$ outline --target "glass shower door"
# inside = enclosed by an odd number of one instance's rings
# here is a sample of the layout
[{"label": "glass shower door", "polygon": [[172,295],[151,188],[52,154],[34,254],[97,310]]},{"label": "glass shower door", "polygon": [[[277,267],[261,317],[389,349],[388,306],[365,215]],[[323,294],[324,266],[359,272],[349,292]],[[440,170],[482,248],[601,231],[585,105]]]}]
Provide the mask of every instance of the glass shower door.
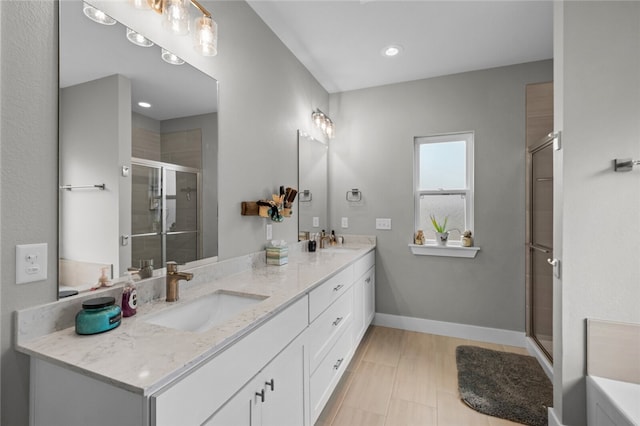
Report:
[{"label": "glass shower door", "polygon": [[153,268],[163,268],[167,261],[175,261],[181,264],[193,261],[201,258],[200,225],[200,174],[197,169],[147,160],[132,160],[132,233],[131,237],[132,267],[142,267],[142,261],[153,260]]},{"label": "glass shower door", "polygon": [[549,142],[531,150],[531,199],[530,209],[531,229],[530,234],[531,290],[531,335],[546,355],[552,360],[553,346],[553,270],[547,259],[553,259],[553,144]]},{"label": "glass shower door", "polygon": [[132,253],[131,258],[133,267],[141,267],[141,260],[152,260],[155,267],[163,266],[163,213],[162,169],[158,166],[138,164],[133,163],[131,168],[132,184],[132,233],[131,237]]},{"label": "glass shower door", "polygon": [[166,221],[167,225],[166,238],[166,260],[175,261],[179,263],[186,263],[200,258],[199,239],[199,178],[198,173],[176,169],[171,169],[167,166],[165,170],[166,194]]}]

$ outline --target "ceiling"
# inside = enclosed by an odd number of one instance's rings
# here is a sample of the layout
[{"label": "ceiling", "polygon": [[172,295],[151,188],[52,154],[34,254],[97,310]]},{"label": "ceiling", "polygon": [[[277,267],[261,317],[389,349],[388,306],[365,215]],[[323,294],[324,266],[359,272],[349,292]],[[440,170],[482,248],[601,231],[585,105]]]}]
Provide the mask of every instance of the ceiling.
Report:
[{"label": "ceiling", "polygon": [[[159,121],[208,113],[217,112],[217,81],[186,63],[182,65],[171,65],[161,60],[161,48],[156,45],[146,48],[133,45],[126,39],[126,27],[119,23],[112,26],[100,25],[85,17],[82,11],[82,0],[66,0],[59,3],[60,40],[59,53],[60,87],[64,88],[116,74],[123,75],[131,81],[132,99],[132,110],[141,114]],[[152,107],[148,109],[137,106],[138,101],[145,101],[151,103]],[[178,82],[178,84],[167,84],[167,82]]]},{"label": "ceiling", "polygon": [[[552,58],[553,52],[553,2],[544,0],[458,1],[351,0],[345,1],[315,0],[248,0],[249,4],[328,92],[333,93],[451,74]],[[382,56],[382,50],[389,45],[401,45],[401,54],[391,58]]]}]

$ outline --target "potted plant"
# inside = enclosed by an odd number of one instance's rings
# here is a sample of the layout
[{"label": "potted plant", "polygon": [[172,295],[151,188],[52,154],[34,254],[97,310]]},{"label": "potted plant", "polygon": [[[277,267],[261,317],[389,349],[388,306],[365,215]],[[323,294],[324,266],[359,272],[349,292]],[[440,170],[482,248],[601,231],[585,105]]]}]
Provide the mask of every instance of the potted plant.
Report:
[{"label": "potted plant", "polygon": [[438,222],[435,216],[432,213],[430,216],[431,222],[434,228],[436,236],[436,244],[443,246],[447,245],[449,233],[446,229],[447,224],[448,220],[448,216],[445,217],[443,222]]}]

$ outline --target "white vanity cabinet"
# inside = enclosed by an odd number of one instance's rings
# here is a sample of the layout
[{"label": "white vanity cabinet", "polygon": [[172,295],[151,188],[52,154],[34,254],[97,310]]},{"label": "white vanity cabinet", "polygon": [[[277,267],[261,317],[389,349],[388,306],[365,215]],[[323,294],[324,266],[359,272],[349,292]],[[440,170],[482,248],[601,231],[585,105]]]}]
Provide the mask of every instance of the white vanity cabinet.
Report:
[{"label": "white vanity cabinet", "polygon": [[301,339],[297,339],[278,355],[265,369],[261,371],[203,425],[210,426],[267,426],[304,425],[304,371],[303,354],[304,346]]},{"label": "white vanity cabinet", "polygon": [[309,360],[310,369],[309,391],[311,424],[315,422],[342,376],[374,314],[374,271],[375,253],[371,251],[318,287],[309,294],[310,311],[309,340]]},{"label": "white vanity cabinet", "polygon": [[354,338],[356,342],[360,341],[368,327],[371,323],[375,314],[375,252],[371,251],[357,262],[354,266],[354,274],[356,278],[354,285]]},{"label": "white vanity cabinet", "polygon": [[[314,424],[346,369],[375,312],[375,252],[371,250],[356,260],[343,262],[339,270],[327,271],[331,276],[321,282],[308,282],[308,288],[273,306],[273,315],[261,323],[250,322],[233,336],[233,341],[219,350],[194,352],[194,359],[188,366],[178,365],[170,367],[172,372],[154,379],[153,384],[142,386],[109,375],[109,371],[92,370],[83,366],[60,362],[45,354],[31,357],[30,426],[110,426],[114,424],[138,426],[310,426]],[[67,339],[70,343],[79,342],[77,336],[65,332],[54,339]],[[119,361],[121,366],[131,357],[140,357],[135,351],[128,351]],[[198,345],[201,335],[193,333],[193,343]],[[132,323],[132,330],[145,330]],[[298,280],[299,274],[290,274],[292,280]],[[109,336],[118,337],[118,329]],[[100,342],[99,337],[93,337],[91,341]],[[131,374],[138,374],[137,370],[131,369]],[[173,353],[165,353],[163,360]]]},{"label": "white vanity cabinet", "polygon": [[[282,361],[276,356],[307,327],[308,303],[306,297],[300,299],[270,320],[214,358],[176,382],[157,392],[151,398],[151,426],[201,425],[240,390],[255,376],[265,369],[266,375],[262,380],[267,381],[272,379],[285,382],[286,371],[277,371]],[[297,357],[295,363],[303,364],[302,344],[298,344],[298,348],[290,348],[281,355],[282,359],[290,361],[290,357]],[[301,379],[297,390],[302,390],[303,383]],[[265,368],[272,361],[273,367]]]}]

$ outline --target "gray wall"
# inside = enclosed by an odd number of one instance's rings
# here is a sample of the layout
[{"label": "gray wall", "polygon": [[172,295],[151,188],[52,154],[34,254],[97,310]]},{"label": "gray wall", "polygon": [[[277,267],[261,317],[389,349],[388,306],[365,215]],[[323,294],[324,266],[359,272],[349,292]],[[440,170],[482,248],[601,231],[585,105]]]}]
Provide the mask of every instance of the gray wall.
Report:
[{"label": "gray wall", "polygon": [[[0,188],[1,208],[0,213],[1,257],[0,296],[1,303],[0,321],[1,391],[2,399],[0,424],[5,425],[27,425],[29,374],[28,358],[12,350],[12,318],[14,310],[54,300],[57,294],[57,200],[58,196],[57,161],[57,94],[58,90],[57,69],[57,34],[56,5],[51,1],[1,1],[0,6],[1,103],[0,140]],[[48,243],[48,280],[22,285],[15,285],[15,244]]]},{"label": "gray wall", "polygon": [[[120,75],[111,76],[61,89],[60,94],[60,181],[62,185],[80,185],[105,184],[105,191],[83,190],[61,191],[60,196],[60,224],[63,231],[59,235],[60,257],[71,260],[114,265],[114,276],[121,276],[130,264],[130,246],[122,248],[118,236],[131,233],[130,214],[120,218],[120,212],[130,210],[131,200],[131,188],[130,179],[121,178],[120,165],[130,163],[131,151],[131,85],[128,79]],[[118,143],[114,149],[114,140]]]},{"label": "gray wall", "polygon": [[[2,118],[0,124],[0,157],[2,173],[0,177],[1,274],[1,363],[2,425],[28,425],[28,393],[29,379],[28,358],[15,352],[11,347],[12,337],[11,320],[14,310],[56,300],[57,220],[57,8],[52,0],[42,1],[0,1],[0,16]],[[220,81],[219,141],[220,145],[220,219],[224,226],[220,231],[220,257],[228,258],[262,249],[265,242],[264,219],[240,216],[240,202],[264,197],[282,185],[297,185],[296,129],[310,127],[310,113],[314,108],[328,109],[328,94],[244,2],[202,2],[215,14],[220,28],[219,55],[214,58],[198,57],[187,38],[169,37],[154,20],[146,18],[136,21],[136,12],[125,2],[119,4],[126,12],[112,15],[136,29],[146,25],[158,33],[153,38]],[[41,242],[49,243],[49,268],[47,282],[15,286],[15,244]],[[295,241],[297,237],[297,222],[295,218],[285,223],[274,225],[274,237]]]},{"label": "gray wall", "polygon": [[567,1],[556,6],[556,40],[557,80],[563,84],[556,86],[555,96],[560,106],[556,111],[556,126],[562,133],[562,169],[563,195],[560,207],[562,214],[562,281],[555,283],[557,303],[553,314],[562,321],[554,338],[562,345],[554,353],[554,409],[564,425],[573,426],[586,424],[585,404],[586,334],[585,318],[594,318],[626,322],[640,323],[640,245],[640,170],[624,173],[613,173],[613,158],[640,158],[640,2],[579,2]]},{"label": "gray wall", "polygon": [[[525,84],[552,80],[552,61],[542,61],[330,95],[331,117],[337,124],[337,136],[330,144],[330,216],[333,228],[341,234],[340,217],[349,217],[348,233],[376,235],[378,239],[376,277],[376,312],[510,330],[525,331],[524,257],[525,201]],[[482,248],[475,259],[420,256],[412,255],[407,245],[412,242],[414,229],[413,172],[413,137],[458,131],[475,131],[475,243]],[[346,203],[345,192],[351,188],[359,188],[364,196],[361,203]],[[392,231],[375,231],[375,218],[392,218]]]}]

